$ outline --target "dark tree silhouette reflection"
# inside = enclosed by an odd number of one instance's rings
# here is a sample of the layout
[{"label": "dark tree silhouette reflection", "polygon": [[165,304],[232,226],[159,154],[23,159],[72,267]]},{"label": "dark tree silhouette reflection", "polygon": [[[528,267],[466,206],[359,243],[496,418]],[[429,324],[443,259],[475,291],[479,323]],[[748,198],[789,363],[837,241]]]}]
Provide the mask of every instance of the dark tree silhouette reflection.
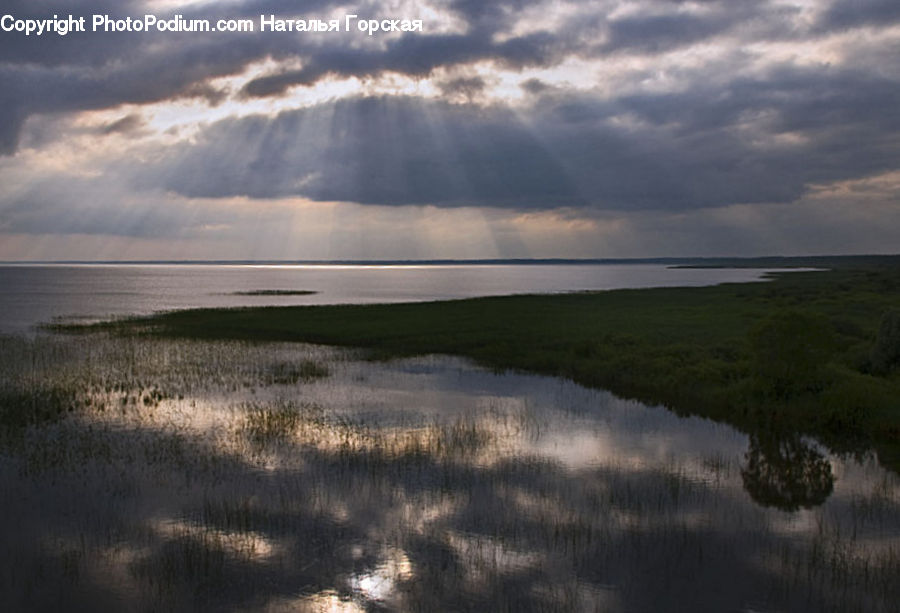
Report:
[{"label": "dark tree silhouette reflection", "polygon": [[750,446],[745,456],[746,462],[741,472],[744,487],[754,501],[762,505],[788,511],[819,506],[831,495],[835,483],[830,464],[820,452],[804,442],[798,433],[763,431],[750,435]]}]

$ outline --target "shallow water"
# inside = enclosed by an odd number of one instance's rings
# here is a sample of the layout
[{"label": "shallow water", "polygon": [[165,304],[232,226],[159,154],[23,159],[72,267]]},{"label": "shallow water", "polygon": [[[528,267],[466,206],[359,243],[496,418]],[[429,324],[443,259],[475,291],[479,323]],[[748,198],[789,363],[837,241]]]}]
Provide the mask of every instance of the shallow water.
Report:
[{"label": "shallow water", "polygon": [[486,371],[463,360],[438,356],[373,363],[354,353],[302,345],[133,340],[93,337],[2,339],[1,379],[8,390],[54,385],[75,390],[77,408],[60,421],[33,427],[7,439],[0,469],[2,508],[0,587],[14,610],[56,610],[61,606],[99,610],[438,611],[451,610],[650,611],[891,611],[900,597],[900,480],[870,457],[839,457],[796,435],[745,434],[704,419],[686,418],[554,378]]},{"label": "shallow water", "polygon": [[[68,320],[93,320],[183,308],[422,301],[522,293],[539,293],[667,286],[692,286],[759,280],[764,269],[679,269],[647,264],[507,265],[423,265],[419,266],[297,265],[182,265],[122,264],[118,265],[2,265],[0,273],[0,332],[26,333],[33,325],[61,318]],[[244,295],[262,290],[311,291],[309,295]]]}]

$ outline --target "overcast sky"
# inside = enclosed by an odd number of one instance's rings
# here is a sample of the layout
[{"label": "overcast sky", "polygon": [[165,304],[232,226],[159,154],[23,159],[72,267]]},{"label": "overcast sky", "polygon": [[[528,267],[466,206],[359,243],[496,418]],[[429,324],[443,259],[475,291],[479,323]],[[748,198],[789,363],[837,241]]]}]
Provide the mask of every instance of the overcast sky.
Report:
[{"label": "overcast sky", "polygon": [[[175,0],[4,0],[0,13],[21,20],[84,15],[89,31],[65,36],[0,31],[0,259],[248,259],[611,257],[899,252],[900,240],[900,3],[896,0],[550,0],[432,0],[179,2]],[[92,14],[140,17],[254,20],[256,32],[90,32]],[[259,17],[272,14],[280,18],[387,18],[423,20],[423,32],[259,32]]]}]

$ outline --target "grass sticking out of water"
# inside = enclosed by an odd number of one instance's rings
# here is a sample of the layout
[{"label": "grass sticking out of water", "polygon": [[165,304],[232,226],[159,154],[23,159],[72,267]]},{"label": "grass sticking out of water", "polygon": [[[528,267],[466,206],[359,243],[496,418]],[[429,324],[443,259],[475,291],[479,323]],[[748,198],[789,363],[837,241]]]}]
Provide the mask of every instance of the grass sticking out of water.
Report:
[{"label": "grass sticking out of water", "polygon": [[284,441],[293,436],[303,420],[302,408],[290,403],[281,403],[275,406],[255,407],[245,407],[246,414],[240,427],[240,433],[253,442],[259,444],[265,444],[277,441]]},{"label": "grass sticking out of water", "polygon": [[288,362],[279,362],[272,365],[269,370],[271,378],[271,382],[275,384],[294,384],[300,382],[308,383],[318,379],[327,378],[330,373],[328,367],[321,363],[311,360],[303,360],[298,363]]},{"label": "grass sticking out of water", "polygon": [[47,385],[43,383],[35,387],[25,389],[17,388],[0,389],[0,429],[5,429],[9,431],[20,431],[29,426],[34,426],[58,420],[68,413],[78,409],[83,400],[72,387],[60,385]]},{"label": "grass sticking out of water", "polygon": [[[742,488],[740,447],[710,450],[705,460],[668,456],[683,432],[677,428],[646,454],[625,444],[621,455],[607,455],[617,441],[603,420],[640,407],[563,382],[528,377],[496,378],[459,361],[434,358],[402,364],[345,361],[329,350],[294,345],[95,336],[28,340],[0,339],[0,374],[8,389],[26,394],[36,385],[73,390],[78,408],[53,420],[27,423],[22,430],[22,445],[0,447],[0,584],[5,610],[263,611],[270,610],[427,611],[450,610],[661,610],[674,601],[689,610],[889,611],[900,595],[897,582],[900,505],[897,477],[870,464],[864,470],[832,458],[838,476],[831,504],[789,513],[755,506]],[[308,360],[332,373],[314,385],[292,386],[272,381],[273,368]],[[567,465],[568,447],[588,444],[598,463]],[[568,418],[573,440],[548,436]],[[662,434],[646,423],[639,435],[655,440]]]},{"label": "grass sticking out of water", "polygon": [[893,353],[875,350],[883,315],[900,307],[900,266],[892,259],[878,267],[776,275],[772,282],[693,288],[662,288],[544,296],[518,296],[409,304],[190,310],[105,325],[106,329],[171,338],[178,337],[300,341],[362,347],[381,358],[436,353],[462,355],[495,369],[516,369],[568,378],[585,385],[608,389],[621,396],[665,405],[678,412],[708,416],[751,432],[764,424],[815,435],[838,451],[874,442],[885,465],[900,468],[900,365],[886,367],[880,356]]}]

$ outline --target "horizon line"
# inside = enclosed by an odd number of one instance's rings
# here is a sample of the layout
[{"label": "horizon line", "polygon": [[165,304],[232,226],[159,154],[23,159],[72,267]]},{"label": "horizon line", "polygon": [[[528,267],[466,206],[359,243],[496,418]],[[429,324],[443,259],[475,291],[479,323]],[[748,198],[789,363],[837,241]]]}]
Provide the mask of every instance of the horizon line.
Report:
[{"label": "horizon line", "polygon": [[172,260],[168,259],[138,260],[0,260],[0,265],[305,265],[309,266],[346,265],[366,266],[387,265],[399,266],[444,265],[549,264],[600,264],[623,263],[667,263],[740,261],[744,262],[834,259],[889,258],[900,257],[900,253],[890,254],[839,254],[739,256],[672,256],[617,258],[465,258],[401,259],[334,259],[324,260],[302,259],[194,259]]}]

